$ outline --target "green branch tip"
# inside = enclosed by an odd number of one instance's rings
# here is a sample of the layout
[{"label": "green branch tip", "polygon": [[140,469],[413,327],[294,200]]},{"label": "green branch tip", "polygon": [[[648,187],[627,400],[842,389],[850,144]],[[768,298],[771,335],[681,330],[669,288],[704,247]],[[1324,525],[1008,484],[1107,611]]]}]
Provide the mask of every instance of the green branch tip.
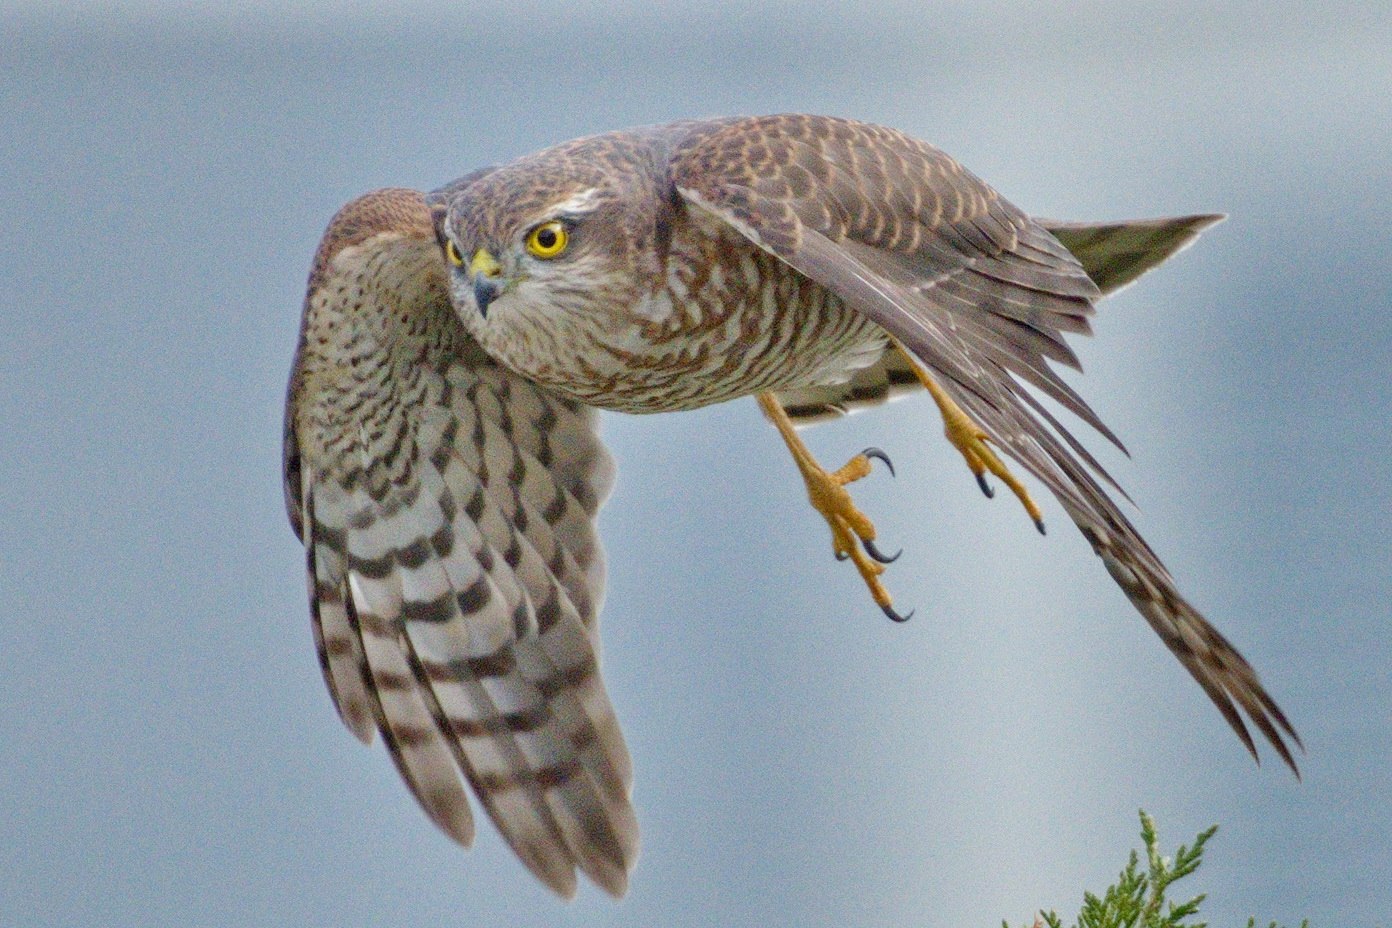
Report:
[{"label": "green branch tip", "polygon": [[[1172,858],[1161,856],[1157,829],[1153,818],[1143,808],[1139,813],[1146,866],[1143,872],[1138,851],[1132,850],[1115,883],[1100,895],[1084,892],[1082,907],[1071,928],[1207,928],[1207,923],[1187,920],[1197,916],[1206,894],[1201,893],[1177,904],[1166,893],[1174,884],[1196,872],[1200,866],[1207,843],[1217,832],[1218,826],[1214,825],[1199,833],[1191,846],[1181,844]],[[1064,928],[1064,923],[1056,912],[1040,910],[1031,928]],[[1256,919],[1251,917],[1246,928],[1257,928]],[[1267,928],[1281,928],[1274,920]],[[1309,928],[1308,921],[1302,921],[1299,928]],[[1009,928],[1008,922],[1002,921],[1002,928]]]}]

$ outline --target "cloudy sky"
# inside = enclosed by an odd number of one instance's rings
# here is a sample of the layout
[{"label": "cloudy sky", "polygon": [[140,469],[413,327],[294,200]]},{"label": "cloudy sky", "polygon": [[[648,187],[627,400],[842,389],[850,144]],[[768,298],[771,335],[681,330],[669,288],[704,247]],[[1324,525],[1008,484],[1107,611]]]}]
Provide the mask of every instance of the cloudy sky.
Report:
[{"label": "cloudy sky", "polygon": [[[1136,842],[1136,808],[1153,812],[1169,849],[1215,821],[1222,827],[1193,890],[1208,892],[1210,922],[1379,923],[1392,905],[1392,639],[1391,270],[1387,216],[1392,198],[1392,15],[1368,3],[1127,3],[697,4],[676,15],[653,4],[303,4],[0,4],[0,237],[0,515],[0,925],[990,925],[1028,922],[1038,906],[1074,912],[1084,888],[1101,889]],[[434,187],[470,169],[583,133],[691,116],[788,111],[824,112],[889,124],[941,145],[1029,212],[1077,219],[1225,210],[1232,218],[1172,264],[1103,306],[1077,385],[1131,448],[1131,461],[1092,443],[1139,504],[1135,519],[1191,598],[1253,661],[1306,740],[1301,784],[1270,759],[1258,769],[1049,501],[1043,540],[1009,499],[983,500],[921,397],[808,433],[828,464],[875,443],[895,457],[898,479],[876,472],[856,493],[890,544],[906,550],[888,576],[912,623],[887,623],[830,547],[782,447],[749,400],[682,416],[604,418],[621,477],[601,522],[612,567],[604,623],[606,678],[634,755],[643,851],[628,898],[616,904],[589,886],[565,905],[532,880],[488,827],[467,854],[438,834],[412,804],[380,746],[365,750],[337,723],[312,653],[299,547],[284,518],[279,471],[281,407],[310,256],[329,215],[351,196],[382,185]]]}]

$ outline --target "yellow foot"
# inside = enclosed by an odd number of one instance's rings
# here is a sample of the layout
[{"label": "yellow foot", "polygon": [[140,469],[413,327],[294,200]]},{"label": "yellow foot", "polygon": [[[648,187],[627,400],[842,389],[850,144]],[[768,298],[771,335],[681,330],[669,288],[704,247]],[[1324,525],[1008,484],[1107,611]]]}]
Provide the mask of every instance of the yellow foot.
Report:
[{"label": "yellow foot", "polygon": [[1007,468],[987,443],[989,436],[933,379],[914,359],[904,352],[920,381],[933,397],[943,418],[945,435],[963,456],[983,493],[989,498],[994,498],[994,491],[984,476],[988,471],[1006,484],[1021,502],[1040,534],[1046,534],[1041,511],[1024,486]]},{"label": "yellow foot", "polygon": [[907,621],[914,614],[901,615],[892,607],[892,599],[880,579],[886,565],[898,559],[900,551],[886,557],[875,545],[875,528],[870,519],[857,508],[845,486],[870,474],[873,459],[881,460],[893,472],[892,461],[878,448],[869,448],[836,471],[828,472],[814,458],[798,436],[782,407],[774,396],[766,393],[758,397],[761,408],[779,430],[803,477],[811,504],[824,518],[831,529],[834,555],[839,560],[850,559],[858,570],[875,602],[889,618],[897,622]]}]

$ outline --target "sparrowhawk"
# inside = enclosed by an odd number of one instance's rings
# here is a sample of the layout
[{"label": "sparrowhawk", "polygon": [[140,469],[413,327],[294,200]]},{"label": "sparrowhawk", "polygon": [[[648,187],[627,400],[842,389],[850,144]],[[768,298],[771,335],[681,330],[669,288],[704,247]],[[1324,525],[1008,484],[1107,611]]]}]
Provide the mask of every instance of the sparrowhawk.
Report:
[{"label": "sparrowhawk", "polygon": [[1055,402],[1114,442],[1116,438],[1049,363],[1078,367],[1064,334],[1088,334],[1095,302],[1187,246],[1217,215],[1094,224],[1032,219],[939,150],[891,129],[826,116],[788,115],[683,122],[582,138],[464,177],[430,194],[383,189],[347,204],[331,221],[313,263],[285,419],[285,488],[290,519],[306,550],[313,627],[325,678],[344,723],[365,742],[379,730],[402,776],[433,822],[465,846],[474,834],[465,782],[527,867],[557,893],[574,894],[577,867],[614,896],[624,893],[638,846],[630,760],[598,672],[597,623],[605,571],[593,520],[612,483],[613,466],[596,433],[596,407],[638,413],[684,410],[755,394],[789,447],[840,559],[851,559],[885,614],[902,620],[880,579],[888,558],[845,489],[884,453],[870,448],[833,473],[820,467],[794,429],[923,386],[939,405],[948,434],[989,496],[988,472],[1007,483],[1042,531],[1041,511],[995,452],[1013,460],[1050,490],[1139,611],[1256,756],[1241,710],[1292,768],[1297,734],[1239,653],[1179,593],[1170,574],[1107,493],[1117,485],[1035,394]]}]

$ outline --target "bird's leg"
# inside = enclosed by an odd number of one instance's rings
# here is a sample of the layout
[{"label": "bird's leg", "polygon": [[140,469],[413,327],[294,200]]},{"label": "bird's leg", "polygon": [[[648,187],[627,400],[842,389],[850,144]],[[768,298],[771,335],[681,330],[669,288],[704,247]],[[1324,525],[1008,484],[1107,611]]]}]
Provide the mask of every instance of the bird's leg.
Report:
[{"label": "bird's leg", "polygon": [[871,458],[879,458],[893,471],[892,463],[881,450],[868,448],[835,472],[828,472],[815,459],[797,434],[791,420],[773,392],[757,396],[761,409],[779,431],[804,479],[811,504],[826,520],[831,530],[834,554],[838,560],[850,559],[856,567],[875,601],[888,617],[896,621],[905,621],[913,615],[900,615],[893,609],[891,597],[879,578],[885,569],[884,565],[898,558],[898,554],[884,556],[875,545],[875,528],[870,519],[856,507],[845,486],[868,475],[871,469]]},{"label": "bird's leg", "polygon": [[935,401],[943,418],[945,435],[963,456],[982,491],[989,498],[995,494],[984,476],[988,471],[1002,480],[1019,499],[1041,534],[1046,533],[1041,511],[1024,486],[1006,467],[986,443],[989,436],[943,389],[902,345],[897,348],[904,356],[919,380]]}]

